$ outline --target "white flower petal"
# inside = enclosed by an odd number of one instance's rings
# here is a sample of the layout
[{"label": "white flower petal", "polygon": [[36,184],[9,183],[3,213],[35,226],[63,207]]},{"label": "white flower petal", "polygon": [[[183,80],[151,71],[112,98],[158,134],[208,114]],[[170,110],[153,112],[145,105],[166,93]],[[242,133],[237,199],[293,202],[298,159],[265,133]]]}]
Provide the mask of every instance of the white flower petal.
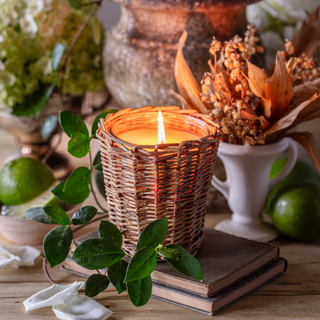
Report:
[{"label": "white flower petal", "polygon": [[19,22],[20,28],[21,28],[23,32],[34,34],[38,31],[38,27],[36,22],[34,20],[33,16],[30,14],[26,14],[25,17],[20,19]]},{"label": "white flower petal", "polygon": [[64,305],[59,305],[52,308],[57,317],[62,320],[104,320],[108,318],[112,313],[112,312],[94,300],[85,295],[81,295],[76,297],[68,303]]},{"label": "white flower petal", "polygon": [[82,287],[85,283],[82,281],[77,281],[68,285],[54,285],[35,294],[23,302],[24,306],[25,306],[26,312],[49,306],[55,306],[65,304],[67,303],[77,296],[78,292]]}]

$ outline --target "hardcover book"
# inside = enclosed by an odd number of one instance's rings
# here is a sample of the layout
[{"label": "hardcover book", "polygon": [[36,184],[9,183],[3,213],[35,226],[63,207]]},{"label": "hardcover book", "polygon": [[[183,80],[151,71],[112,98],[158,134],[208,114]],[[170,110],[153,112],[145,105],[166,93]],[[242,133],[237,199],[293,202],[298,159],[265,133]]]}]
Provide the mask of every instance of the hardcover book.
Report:
[{"label": "hardcover book", "polygon": [[206,298],[177,288],[153,281],[152,297],[190,309],[210,315],[213,315],[219,312],[270,282],[284,273],[287,265],[286,260],[282,258],[278,258],[278,259],[269,264],[258,271],[243,279],[212,297],[208,297]]}]

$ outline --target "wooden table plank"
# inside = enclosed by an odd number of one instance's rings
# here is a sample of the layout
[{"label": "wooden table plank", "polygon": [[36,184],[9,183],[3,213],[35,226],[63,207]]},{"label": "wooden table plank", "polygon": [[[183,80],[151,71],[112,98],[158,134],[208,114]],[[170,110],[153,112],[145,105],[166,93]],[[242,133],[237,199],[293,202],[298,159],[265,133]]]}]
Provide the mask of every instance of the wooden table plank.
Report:
[{"label": "wooden table plank", "polygon": [[[230,307],[215,316],[219,319],[256,320],[291,319],[289,320],[320,319],[320,241],[309,243],[294,242],[283,237],[279,239],[281,256],[288,258],[289,266],[286,274]],[[17,270],[7,267],[0,269],[0,320],[35,319],[56,319],[54,313],[48,308],[25,314],[22,302],[33,294],[50,286],[42,271],[42,262],[39,258],[34,266],[21,268]],[[95,298],[99,302],[110,309],[115,313],[108,319],[135,320],[176,320],[189,320],[193,319],[202,320],[209,319],[208,316],[183,308],[154,299],[150,300],[146,306],[138,308],[134,307],[129,300],[126,293],[118,295],[112,286]],[[61,271],[59,266],[49,270],[54,280],[60,283],[69,283],[73,281],[83,279],[71,274]],[[213,227],[219,221],[229,216],[228,214],[207,214],[206,227]],[[0,244],[7,242],[4,238],[0,236]],[[86,228],[92,230],[95,226]]]}]

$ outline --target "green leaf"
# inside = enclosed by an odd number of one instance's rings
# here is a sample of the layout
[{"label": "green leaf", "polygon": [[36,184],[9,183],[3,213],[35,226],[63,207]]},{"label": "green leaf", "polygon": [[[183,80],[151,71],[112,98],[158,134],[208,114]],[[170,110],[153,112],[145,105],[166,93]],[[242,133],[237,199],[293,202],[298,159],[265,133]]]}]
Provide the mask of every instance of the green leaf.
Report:
[{"label": "green leaf", "polygon": [[101,292],[105,290],[108,286],[109,284],[109,280],[107,276],[100,274],[93,274],[87,279],[85,287],[85,295],[90,296],[88,297],[93,297],[97,295]]},{"label": "green leaf", "polygon": [[67,258],[70,248],[71,242],[73,238],[73,234],[71,228],[68,226],[60,226],[53,229],[45,236],[43,245],[44,251],[45,256],[49,263],[52,268],[57,265],[63,262]]},{"label": "green leaf", "polygon": [[103,168],[102,169],[101,155],[100,150],[96,155],[94,159],[93,166],[93,168],[97,170],[102,172]]},{"label": "green leaf", "polygon": [[90,239],[81,243],[76,249],[71,259],[81,266],[90,270],[98,269],[102,269],[110,266],[125,256],[125,254],[118,246],[111,242],[107,240],[101,239]]},{"label": "green leaf", "polygon": [[59,121],[62,128],[65,133],[71,138],[72,134],[76,132],[80,132],[86,136],[88,139],[89,137],[89,133],[87,128],[84,122],[79,116],[74,113],[70,111],[60,111],[59,117]]},{"label": "green leaf", "polygon": [[65,45],[60,42],[58,42],[53,49],[52,54],[52,69],[56,71],[60,63],[66,48]]},{"label": "green leaf", "polygon": [[165,258],[165,259],[169,264],[172,267],[179,272],[188,276],[201,280],[203,279],[203,273],[200,264],[197,260],[196,258],[195,258],[183,248],[180,246],[172,244],[173,245],[167,245],[166,248],[172,248],[177,250],[181,252],[181,256],[178,260]]},{"label": "green leaf", "polygon": [[132,258],[129,263],[129,264],[124,282],[128,282],[145,278],[146,277],[152,273],[156,267],[157,263],[157,256],[154,248],[149,247],[145,247],[137,251]]},{"label": "green leaf", "polygon": [[54,88],[56,84],[55,80],[48,89],[46,85],[45,85],[41,83],[39,85],[39,89],[32,94],[30,95],[25,96],[23,101],[22,103],[18,103],[13,106],[13,109],[12,114],[18,116],[33,116],[38,117],[40,112],[42,111],[47,103],[48,100],[51,95]]},{"label": "green leaf", "polygon": [[164,247],[157,249],[157,253],[163,257],[165,258],[179,260],[181,258],[182,254],[181,252],[176,249]]},{"label": "green leaf", "polygon": [[90,149],[90,140],[87,136],[80,132],[74,132],[72,135],[70,140],[68,144],[68,152],[73,156],[77,158],[81,158],[87,155]]},{"label": "green leaf", "polygon": [[49,138],[57,128],[58,122],[57,116],[53,115],[49,115],[44,121],[44,122],[41,128],[41,136],[45,139]]},{"label": "green leaf", "polygon": [[119,261],[109,267],[108,268],[108,277],[113,286],[117,289],[118,294],[122,293],[122,292],[126,291],[126,286],[124,282],[125,277],[128,264],[125,260],[119,260]]},{"label": "green leaf", "polygon": [[42,207],[33,207],[35,208],[31,208],[24,212],[24,215],[26,219],[35,221],[46,224],[56,224],[44,211]]},{"label": "green leaf", "polygon": [[90,190],[78,193],[67,193],[63,191],[66,181],[65,181],[63,182],[62,182],[50,191],[55,195],[55,196],[57,199],[63,202],[74,205],[82,203],[85,199],[87,199],[90,193]]},{"label": "green leaf", "polygon": [[92,21],[93,37],[94,43],[98,46],[100,44],[101,40],[101,25],[97,17],[95,16],[93,16]]},{"label": "green leaf", "polygon": [[71,6],[76,9],[81,9],[82,5],[82,2],[78,0],[68,0]]},{"label": "green leaf", "polygon": [[98,189],[101,195],[106,199],[106,195],[104,181],[104,177],[102,172],[98,171],[99,172],[96,172],[95,178],[95,182]]},{"label": "green leaf", "polygon": [[72,216],[71,221],[73,225],[80,225],[84,224],[88,222],[97,214],[97,210],[95,207],[91,206],[86,206],[82,207]]},{"label": "green leaf", "polygon": [[122,236],[121,232],[119,230],[115,225],[108,221],[101,221],[99,227],[99,238],[107,240],[113,243],[120,248],[121,248],[123,239]]},{"label": "green leaf", "polygon": [[91,132],[92,136],[97,139],[96,134],[97,129],[98,131],[98,123],[99,123],[101,118],[105,119],[108,114],[113,113],[115,113],[119,110],[115,109],[107,109],[98,114],[94,120],[92,125]]},{"label": "green leaf", "polygon": [[145,278],[144,279],[127,282],[126,284],[128,295],[132,303],[137,307],[145,305],[149,300],[151,296],[152,288],[152,281],[150,275]]},{"label": "green leaf", "polygon": [[54,221],[59,224],[66,226],[70,224],[70,220],[67,214],[62,208],[57,206],[53,206],[49,205],[50,206],[44,206],[43,209],[46,214]]},{"label": "green leaf", "polygon": [[141,234],[138,241],[137,246],[137,250],[138,250],[144,247],[149,247],[156,248],[164,239],[166,235],[168,226],[168,218],[163,218],[165,219],[160,219],[152,222],[147,226],[145,228]]},{"label": "green leaf", "polygon": [[66,181],[63,191],[67,193],[79,193],[90,190],[89,189],[89,185],[91,181],[91,171],[86,167],[78,167],[72,172]]}]

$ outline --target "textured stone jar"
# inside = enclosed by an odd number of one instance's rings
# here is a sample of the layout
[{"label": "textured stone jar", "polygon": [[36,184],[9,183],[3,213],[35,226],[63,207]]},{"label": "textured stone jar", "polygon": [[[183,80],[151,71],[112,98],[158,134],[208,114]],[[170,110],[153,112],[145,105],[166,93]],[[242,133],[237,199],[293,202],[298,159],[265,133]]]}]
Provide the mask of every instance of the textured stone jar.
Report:
[{"label": "textured stone jar", "polygon": [[135,108],[147,105],[175,105],[179,102],[169,93],[170,88],[177,91],[174,76],[174,63],[178,45],[178,41],[184,29],[188,32],[188,38],[184,48],[184,55],[197,80],[200,81],[204,72],[209,70],[207,63],[210,57],[208,50],[213,36],[220,40],[226,40],[237,34],[243,34],[246,28],[245,8],[247,4],[255,2],[255,0],[152,0],[111,0],[121,5],[122,14],[119,22],[108,32],[104,52],[104,73],[107,86],[111,94],[122,106]]}]

